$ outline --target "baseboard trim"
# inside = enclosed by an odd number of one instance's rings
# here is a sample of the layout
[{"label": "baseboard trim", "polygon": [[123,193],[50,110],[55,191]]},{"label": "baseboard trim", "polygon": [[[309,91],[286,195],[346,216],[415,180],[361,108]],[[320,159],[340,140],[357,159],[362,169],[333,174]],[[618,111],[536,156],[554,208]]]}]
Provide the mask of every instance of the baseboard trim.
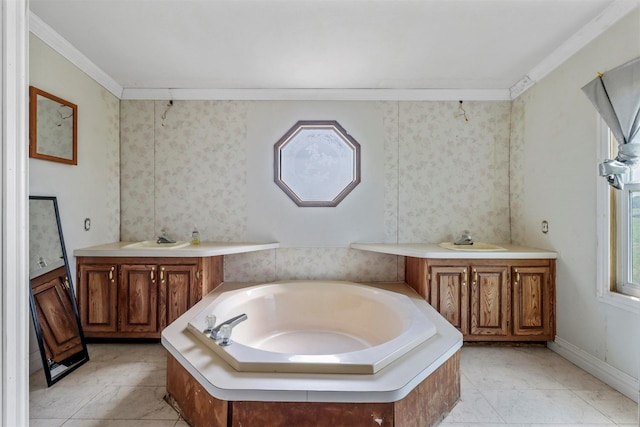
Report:
[{"label": "baseboard trim", "polygon": [[615,368],[567,341],[557,336],[553,342],[548,342],[548,348],[576,365],[636,402],[638,402],[640,397],[640,384],[639,380]]}]

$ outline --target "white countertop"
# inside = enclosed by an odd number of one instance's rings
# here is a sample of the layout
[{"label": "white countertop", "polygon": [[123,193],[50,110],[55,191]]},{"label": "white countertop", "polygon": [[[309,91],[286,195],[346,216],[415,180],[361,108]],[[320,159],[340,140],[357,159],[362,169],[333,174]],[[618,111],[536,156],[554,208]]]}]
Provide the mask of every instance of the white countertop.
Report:
[{"label": "white countertop", "polygon": [[171,354],[211,395],[219,399],[233,401],[341,402],[388,402],[400,400],[462,347],[462,335],[429,305],[412,289],[403,283],[378,283],[370,285],[401,293],[418,302],[420,310],[426,313],[437,329],[436,335],[373,375],[353,374],[316,374],[253,372],[238,372],[187,330],[188,323],[212,302],[220,292],[255,285],[255,283],[223,283],[197,304],[162,331],[162,343]]},{"label": "white countertop", "polygon": [[217,242],[203,242],[198,245],[188,245],[184,247],[156,249],[148,248],[126,248],[124,247],[135,242],[116,242],[112,243],[74,250],[74,256],[127,257],[201,257],[227,255],[258,251],[278,248],[280,244],[275,242],[267,243],[241,242],[243,243]]},{"label": "white countertop", "polygon": [[456,250],[446,249],[435,243],[408,243],[404,244],[382,243],[353,243],[350,248],[361,250],[396,255],[420,258],[473,259],[557,259],[558,255],[556,252],[504,243],[497,243],[506,250],[492,251]]}]

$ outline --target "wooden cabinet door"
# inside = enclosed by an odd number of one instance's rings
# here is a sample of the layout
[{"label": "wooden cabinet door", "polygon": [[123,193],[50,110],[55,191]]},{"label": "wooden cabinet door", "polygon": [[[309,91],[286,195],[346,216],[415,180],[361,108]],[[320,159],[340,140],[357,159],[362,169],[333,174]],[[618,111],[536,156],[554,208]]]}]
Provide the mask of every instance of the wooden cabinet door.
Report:
[{"label": "wooden cabinet door", "polygon": [[508,323],[509,316],[508,271],[508,266],[471,266],[471,275],[470,306],[471,317],[470,322],[470,334],[484,336],[505,336],[509,334]]},{"label": "wooden cabinet door", "polygon": [[117,270],[115,264],[78,264],[78,304],[80,317],[83,330],[88,337],[93,332],[116,332],[118,327],[117,305],[118,301]]},{"label": "wooden cabinet door", "polygon": [[431,266],[430,271],[430,285],[431,295],[430,304],[455,327],[460,330],[464,335],[468,334],[469,327],[468,316],[468,304],[467,283],[468,267],[458,266],[453,267],[445,266]]},{"label": "wooden cabinet door", "polygon": [[150,333],[149,338],[156,337],[159,330],[158,313],[158,274],[156,265],[134,264],[121,264],[120,269],[120,287],[118,292],[120,332]]},{"label": "wooden cabinet door", "polygon": [[183,265],[160,265],[160,290],[161,294],[159,300],[160,330],[163,329],[184,313],[197,302],[197,298],[198,264],[187,264]]},{"label": "wooden cabinet door", "polygon": [[31,280],[32,295],[34,300],[46,354],[48,359],[59,363],[71,356],[83,351],[83,346],[70,295],[68,279],[66,275],[66,266],[57,269]]},{"label": "wooden cabinet door", "polygon": [[553,328],[553,302],[552,287],[550,281],[550,267],[514,267],[512,271],[513,289],[513,335],[539,336],[543,340],[553,340],[552,334]]}]

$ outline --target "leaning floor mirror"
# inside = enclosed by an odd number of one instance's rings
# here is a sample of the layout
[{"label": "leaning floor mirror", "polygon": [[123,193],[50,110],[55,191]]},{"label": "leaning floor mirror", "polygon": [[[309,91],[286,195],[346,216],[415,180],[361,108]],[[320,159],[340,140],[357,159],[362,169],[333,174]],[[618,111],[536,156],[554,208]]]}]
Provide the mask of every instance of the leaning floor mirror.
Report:
[{"label": "leaning floor mirror", "polygon": [[50,386],[90,359],[80,324],[63,236],[56,197],[29,196],[29,241],[30,297],[31,311],[47,383]]}]

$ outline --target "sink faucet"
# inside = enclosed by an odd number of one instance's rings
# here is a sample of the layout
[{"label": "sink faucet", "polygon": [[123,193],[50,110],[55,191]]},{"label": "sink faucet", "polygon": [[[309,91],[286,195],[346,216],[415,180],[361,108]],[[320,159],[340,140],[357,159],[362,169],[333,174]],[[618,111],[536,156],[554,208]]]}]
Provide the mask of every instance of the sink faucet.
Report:
[{"label": "sink faucet", "polygon": [[469,231],[465,230],[462,234],[460,238],[453,243],[456,245],[473,245],[473,240]]},{"label": "sink faucet", "polygon": [[173,239],[169,238],[165,229],[162,229],[162,233],[161,236],[159,236],[156,242],[158,244],[176,243],[177,242]]},{"label": "sink faucet", "polygon": [[210,329],[210,337],[215,340],[219,345],[224,346],[231,344],[230,336],[234,327],[243,321],[247,320],[248,318],[246,314],[242,314],[221,323],[217,326]]}]

